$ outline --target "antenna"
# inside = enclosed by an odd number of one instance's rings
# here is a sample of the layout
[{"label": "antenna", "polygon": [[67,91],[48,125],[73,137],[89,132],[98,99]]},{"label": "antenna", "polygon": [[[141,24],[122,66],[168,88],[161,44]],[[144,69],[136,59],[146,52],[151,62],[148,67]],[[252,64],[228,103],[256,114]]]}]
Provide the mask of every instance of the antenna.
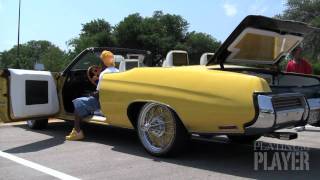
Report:
[{"label": "antenna", "polygon": [[17,48],[17,68],[20,68],[20,22],[21,6],[21,0],[19,0],[19,4],[18,19],[18,33]]}]

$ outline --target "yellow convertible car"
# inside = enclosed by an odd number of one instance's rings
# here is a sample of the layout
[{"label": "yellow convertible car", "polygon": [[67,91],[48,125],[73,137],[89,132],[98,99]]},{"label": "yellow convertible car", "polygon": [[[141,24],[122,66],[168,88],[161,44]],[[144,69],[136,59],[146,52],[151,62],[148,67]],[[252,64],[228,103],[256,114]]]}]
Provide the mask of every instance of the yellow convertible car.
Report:
[{"label": "yellow convertible car", "polygon": [[[99,54],[106,49],[113,52],[120,71],[119,73],[105,74],[100,87],[100,97],[101,111],[96,112],[86,119],[87,122],[124,128],[135,129],[144,148],[153,155],[158,156],[170,155],[179,152],[190,138],[190,134],[207,135],[227,135],[231,140],[240,142],[253,141],[263,135],[294,138],[291,134],[282,133],[276,134],[276,130],[305,124],[310,114],[309,103],[302,92],[283,92],[275,87],[279,84],[290,84],[296,77],[301,86],[311,84],[313,88],[320,85],[318,77],[284,76],[280,79],[261,70],[257,72],[250,69],[240,70],[236,68],[228,69],[226,63],[237,63],[261,65],[271,65],[279,61],[281,57],[295,48],[312,29],[306,25],[298,22],[284,21],[258,16],[247,16],[220,48],[213,58],[209,60],[208,66],[150,67],[143,67],[149,56],[149,52],[140,50],[112,48],[89,48],[80,53],[62,73],[52,73],[44,71],[39,71],[8,69],[1,71],[0,84],[0,119],[4,122],[8,122],[28,120],[28,125],[32,128],[42,128],[46,126],[48,117],[54,117],[66,120],[73,120],[73,110],[72,100],[81,96],[88,96],[96,87],[89,80],[91,67],[99,64]],[[189,60],[182,54],[169,54],[167,63],[173,60],[173,65],[178,66]],[[271,87],[275,89],[274,93]]]}]

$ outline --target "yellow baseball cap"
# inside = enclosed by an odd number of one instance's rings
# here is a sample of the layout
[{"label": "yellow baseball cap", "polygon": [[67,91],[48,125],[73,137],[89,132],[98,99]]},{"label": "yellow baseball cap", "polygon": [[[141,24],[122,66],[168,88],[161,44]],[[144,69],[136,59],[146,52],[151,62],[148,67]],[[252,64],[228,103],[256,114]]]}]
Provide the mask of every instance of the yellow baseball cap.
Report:
[{"label": "yellow baseball cap", "polygon": [[114,54],[110,51],[105,50],[101,53],[100,58],[104,59],[106,57],[111,57],[112,56],[113,58]]}]

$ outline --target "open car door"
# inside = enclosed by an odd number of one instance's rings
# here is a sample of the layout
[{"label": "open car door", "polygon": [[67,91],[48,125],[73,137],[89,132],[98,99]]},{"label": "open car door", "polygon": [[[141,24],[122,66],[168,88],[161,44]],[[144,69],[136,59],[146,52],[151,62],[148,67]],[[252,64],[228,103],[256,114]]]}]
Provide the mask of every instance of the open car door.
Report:
[{"label": "open car door", "polygon": [[59,103],[56,85],[55,81],[51,73],[47,71],[19,70],[21,69],[9,69],[0,71],[0,122],[9,122],[51,117],[55,115],[59,112]]}]

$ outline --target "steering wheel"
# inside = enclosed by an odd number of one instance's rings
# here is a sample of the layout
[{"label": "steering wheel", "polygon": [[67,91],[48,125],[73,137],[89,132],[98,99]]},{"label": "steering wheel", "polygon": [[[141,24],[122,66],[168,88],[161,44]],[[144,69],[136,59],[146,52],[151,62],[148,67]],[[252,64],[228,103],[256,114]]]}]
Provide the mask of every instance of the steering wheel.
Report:
[{"label": "steering wheel", "polygon": [[93,65],[89,67],[87,71],[87,76],[89,80],[93,85],[97,86],[98,80],[99,80],[99,76],[101,72],[102,68],[96,65]]}]

